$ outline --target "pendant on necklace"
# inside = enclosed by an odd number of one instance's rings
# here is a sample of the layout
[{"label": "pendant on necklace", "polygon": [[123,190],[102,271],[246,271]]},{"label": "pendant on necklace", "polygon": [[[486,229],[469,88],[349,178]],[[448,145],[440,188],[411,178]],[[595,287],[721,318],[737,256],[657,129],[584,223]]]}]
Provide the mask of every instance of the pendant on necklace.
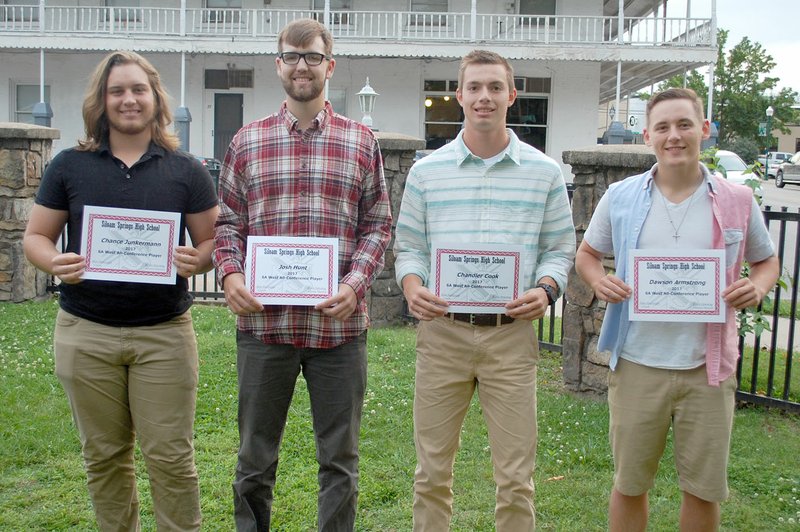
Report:
[{"label": "pendant on necklace", "polygon": [[673,234],[675,241],[676,246],[678,244],[678,240],[680,237],[681,236],[677,233]]}]

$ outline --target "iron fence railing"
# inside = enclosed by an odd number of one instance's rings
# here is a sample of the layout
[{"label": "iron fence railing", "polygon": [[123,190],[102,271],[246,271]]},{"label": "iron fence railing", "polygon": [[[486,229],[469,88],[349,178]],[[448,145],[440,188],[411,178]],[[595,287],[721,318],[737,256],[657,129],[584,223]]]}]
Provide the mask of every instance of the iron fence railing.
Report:
[{"label": "iron fence railing", "polygon": [[757,335],[753,333],[747,337],[740,337],[739,349],[741,354],[737,368],[738,389],[737,398],[743,401],[800,412],[800,387],[796,365],[800,363],[795,345],[796,320],[798,300],[798,273],[800,269],[800,210],[791,213],[786,206],[776,211],[767,206],[762,213],[777,245],[777,251],[786,288],[779,284],[772,295],[772,308],[768,316],[769,330]]}]

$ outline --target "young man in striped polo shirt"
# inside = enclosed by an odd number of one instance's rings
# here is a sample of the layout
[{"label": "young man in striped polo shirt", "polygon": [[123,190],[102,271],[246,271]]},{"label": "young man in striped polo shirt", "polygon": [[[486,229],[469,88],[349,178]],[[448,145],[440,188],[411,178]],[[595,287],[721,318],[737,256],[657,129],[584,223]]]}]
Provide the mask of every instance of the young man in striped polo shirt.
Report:
[{"label": "young man in striped polo shirt", "polygon": [[[520,141],[506,125],[506,114],[516,97],[510,63],[495,53],[476,50],[464,57],[460,65],[457,98],[464,111],[464,127],[455,140],[415,164],[409,173],[397,225],[395,245],[397,282],[402,286],[410,311],[418,320],[414,430],[418,462],[415,475],[413,511],[415,531],[447,531],[452,514],[452,472],[462,424],[476,387],[487,424],[497,487],[496,530],[517,532],[535,529],[532,479],[536,449],[536,366],[539,348],[531,321],[540,317],[564,289],[575,251],[575,235],[566,187],[559,165],[540,151]],[[501,314],[465,314],[450,312],[447,301],[435,295],[430,289],[432,243],[466,247],[480,243],[522,246],[522,296],[507,303]]]}]

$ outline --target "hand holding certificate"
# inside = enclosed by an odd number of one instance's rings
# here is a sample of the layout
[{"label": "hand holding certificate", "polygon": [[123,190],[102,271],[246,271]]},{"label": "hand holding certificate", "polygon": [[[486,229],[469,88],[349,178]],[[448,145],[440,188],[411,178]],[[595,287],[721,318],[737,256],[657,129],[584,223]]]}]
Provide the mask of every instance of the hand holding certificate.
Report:
[{"label": "hand holding certificate", "polygon": [[258,236],[248,236],[245,270],[245,282],[250,293],[261,303],[271,305],[286,305],[313,306],[330,298],[338,292],[338,239],[331,238]]},{"label": "hand holding certificate", "polygon": [[520,271],[522,266],[523,246],[510,244],[498,244],[446,245],[434,244],[432,251],[432,275],[431,292],[449,302],[448,310],[452,312],[485,313],[504,313],[506,304],[521,296],[521,278]]},{"label": "hand holding certificate", "polygon": [[87,279],[158,284],[174,284],[176,279],[176,269],[173,263],[174,251],[179,241],[180,213],[90,206],[84,206],[81,245],[87,263],[82,278]]},{"label": "hand holding certificate", "polygon": [[647,321],[693,322],[725,322],[725,304],[722,297],[725,275],[724,267],[725,259],[724,250],[667,250],[645,249],[630,251],[628,264],[633,292],[629,314],[630,320]]}]

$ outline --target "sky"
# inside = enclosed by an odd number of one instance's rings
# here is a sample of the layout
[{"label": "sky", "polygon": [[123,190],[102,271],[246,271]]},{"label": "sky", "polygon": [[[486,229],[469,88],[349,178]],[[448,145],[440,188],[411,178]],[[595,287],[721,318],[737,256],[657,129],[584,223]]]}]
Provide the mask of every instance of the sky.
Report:
[{"label": "sky", "polygon": [[[777,65],[769,75],[780,78],[777,88],[790,87],[800,94],[800,69],[798,65],[798,55],[800,51],[800,0],[716,0],[717,27],[729,31],[726,52],[737,44],[746,36],[753,42],[759,42]],[[691,17],[711,17],[711,0],[691,0]],[[667,0],[668,16],[686,16],[686,0]]]}]

